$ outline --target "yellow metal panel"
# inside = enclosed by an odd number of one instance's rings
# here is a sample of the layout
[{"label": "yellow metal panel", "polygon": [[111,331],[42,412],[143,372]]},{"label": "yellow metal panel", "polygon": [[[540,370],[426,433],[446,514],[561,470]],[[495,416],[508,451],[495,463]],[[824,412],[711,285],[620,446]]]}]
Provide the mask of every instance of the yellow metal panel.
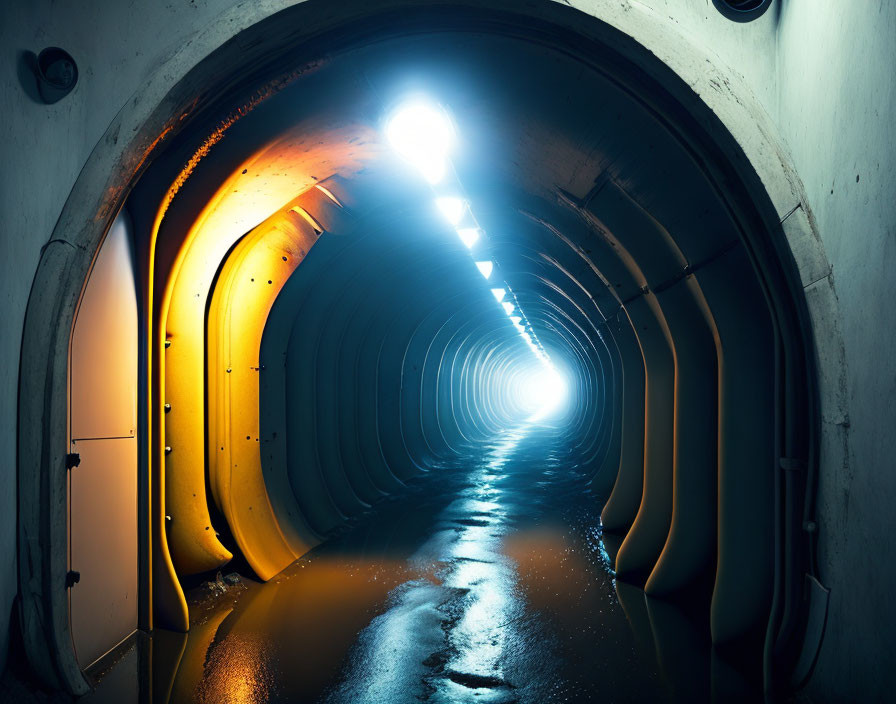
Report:
[{"label": "yellow metal panel", "polygon": [[217,504],[227,519],[233,536],[250,565],[262,579],[268,580],[316,544],[316,538],[308,532],[303,535],[281,528],[269,500],[261,465],[259,415],[259,357],[261,341],[268,315],[281,288],[317,239],[317,232],[307,219],[280,215],[270,220],[245,237],[234,249],[221,270],[209,309],[208,322],[209,479]]},{"label": "yellow metal panel", "polygon": [[[360,169],[375,149],[376,139],[363,140],[361,149],[352,144],[364,129],[354,124],[332,129],[331,138],[309,149],[304,143],[305,133],[298,126],[288,135],[265,145],[221,179],[221,184],[183,234],[181,247],[169,271],[150,271],[150,278],[159,290],[150,292],[149,311],[155,316],[150,333],[154,346],[154,396],[150,408],[153,435],[154,525],[154,578],[164,582],[154,589],[154,612],[164,611],[169,628],[186,621],[186,604],[174,574],[188,575],[216,569],[233,557],[217,538],[211,524],[206,495],[205,388],[204,379],[206,306],[214,278],[226,254],[242,235],[276,213],[303,188],[332,203],[332,199],[314,187],[317,179],[341,153],[349,171]],[[226,126],[186,166],[170,188],[157,213],[151,242],[150,267],[156,266],[155,256],[159,233],[175,197],[189,191],[188,181],[205,157],[204,149],[221,139]],[[160,405],[166,404],[170,411],[164,414]]]}]

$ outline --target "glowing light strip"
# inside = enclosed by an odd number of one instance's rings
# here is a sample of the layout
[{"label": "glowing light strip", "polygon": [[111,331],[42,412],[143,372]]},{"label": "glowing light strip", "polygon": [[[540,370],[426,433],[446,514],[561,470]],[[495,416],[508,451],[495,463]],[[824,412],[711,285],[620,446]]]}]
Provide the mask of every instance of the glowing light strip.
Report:
[{"label": "glowing light strip", "polygon": [[463,199],[455,197],[440,197],[436,199],[436,206],[449,223],[455,226],[459,224],[463,217],[467,208],[467,204]]},{"label": "glowing light strip", "polygon": [[[432,185],[440,183],[448,172],[455,173],[451,165],[449,154],[456,140],[454,126],[445,111],[418,99],[401,106],[391,117],[386,128],[386,135],[393,147],[404,159],[417,168],[426,180]],[[486,234],[478,224],[466,199],[456,196],[440,196],[435,199],[436,207],[450,224],[455,227],[458,236],[466,247],[471,250]],[[506,299],[508,288],[505,282],[505,288],[492,288],[491,292],[510,319],[515,328],[534,352],[536,357],[553,370],[550,360],[527,319],[523,325],[524,315],[513,315],[519,305],[516,296],[512,296],[515,304]],[[494,262],[488,261],[474,261],[477,268],[485,279],[489,280],[494,269]]]},{"label": "glowing light strip", "polygon": [[489,279],[492,272],[494,266],[491,261],[477,261],[476,265],[478,269],[485,279]]},{"label": "glowing light strip", "polygon": [[477,228],[461,228],[457,230],[458,236],[468,249],[472,249],[473,245],[480,239],[480,230]]}]

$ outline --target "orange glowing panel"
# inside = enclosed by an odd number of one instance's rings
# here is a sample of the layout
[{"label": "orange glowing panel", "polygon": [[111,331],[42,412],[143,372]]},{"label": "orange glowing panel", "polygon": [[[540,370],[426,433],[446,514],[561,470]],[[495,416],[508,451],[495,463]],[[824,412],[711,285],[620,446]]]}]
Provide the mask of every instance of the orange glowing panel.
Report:
[{"label": "orange glowing panel", "polygon": [[[354,124],[318,131],[312,140],[305,128],[295,127],[261,148],[226,177],[192,222],[170,271],[157,279],[165,282],[156,334],[158,369],[161,386],[158,393],[171,411],[154,415],[159,425],[154,446],[164,462],[164,504],[158,509],[170,518],[162,535],[177,573],[184,576],[218,568],[232,557],[217,538],[208,513],[205,484],[205,314],[211,286],[224,257],[238,239],[284,207],[300,193],[313,187],[317,181],[336,172],[349,177],[376,158],[381,148],[369,127]],[[202,161],[210,150],[203,147],[174,184],[157,217],[156,234],[165,228],[166,210],[191,198],[190,184],[194,179],[218,179],[217,174],[202,171]]]}]

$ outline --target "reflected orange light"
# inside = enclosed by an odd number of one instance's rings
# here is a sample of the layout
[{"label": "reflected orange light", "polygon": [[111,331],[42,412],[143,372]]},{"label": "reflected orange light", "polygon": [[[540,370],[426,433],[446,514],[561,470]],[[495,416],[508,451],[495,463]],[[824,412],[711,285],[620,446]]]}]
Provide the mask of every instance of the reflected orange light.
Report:
[{"label": "reflected orange light", "polygon": [[[150,244],[150,268],[149,309],[159,315],[151,324],[157,385],[150,401],[154,454],[154,484],[159,493],[154,500],[154,538],[165,574],[153,575],[164,587],[157,590],[158,608],[167,616],[161,620],[170,627],[184,629],[188,626],[185,601],[173,573],[188,575],[216,568],[229,560],[232,554],[216,539],[205,499],[204,374],[204,321],[206,304],[219,264],[236,241],[302,192],[316,185],[317,180],[338,173],[347,179],[377,158],[382,149],[373,131],[360,123],[336,126],[299,124],[262,146],[223,177],[208,156],[235,143],[222,139],[240,115],[234,115],[216,128],[197,149],[172,184],[158,209]],[[156,271],[159,241],[177,254],[169,268]],[[194,201],[201,197],[203,208],[190,216]],[[161,412],[162,404],[169,404],[171,413]]]},{"label": "reflected orange light", "polygon": [[270,662],[270,648],[265,637],[261,634],[243,634],[227,638],[210,652],[205,671],[205,676],[198,691],[198,701],[204,704],[254,704],[269,701],[273,692],[274,676]]}]

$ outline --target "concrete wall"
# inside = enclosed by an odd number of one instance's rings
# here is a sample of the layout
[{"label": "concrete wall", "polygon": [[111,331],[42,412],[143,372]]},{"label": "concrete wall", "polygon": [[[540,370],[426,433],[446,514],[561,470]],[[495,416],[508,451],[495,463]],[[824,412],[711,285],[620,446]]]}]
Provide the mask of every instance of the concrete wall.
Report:
[{"label": "concrete wall", "polygon": [[[824,406],[825,437],[819,498],[821,576],[832,592],[832,616],[813,690],[840,699],[855,688],[881,697],[892,678],[883,656],[869,653],[868,638],[882,644],[890,607],[886,586],[893,583],[893,544],[888,532],[890,508],[896,496],[896,476],[889,468],[896,451],[889,400],[896,389],[896,362],[892,353],[896,314],[887,296],[896,260],[892,188],[896,159],[890,118],[896,106],[892,69],[896,64],[896,4],[883,0],[779,0],[759,21],[741,26],[721,18],[708,0],[595,0],[567,3],[607,19],[649,15],[689,38],[741,77],[776,126],[801,177],[832,269],[805,283],[810,298],[815,288],[834,285],[840,309],[815,322],[819,338],[830,338],[842,331],[846,368],[841,370],[836,354],[821,359],[826,384],[841,391],[843,401]],[[41,246],[46,243],[79,172],[117,114],[151,77],[155,86],[171,85],[212,46],[290,2],[271,0],[237,3],[227,0],[199,0],[133,4],[96,0],[88,6],[37,0],[0,5],[0,45],[5,59],[0,66],[0,98],[3,117],[0,160],[4,167],[0,204],[5,220],[0,245],[0,302],[4,308],[0,350],[0,556],[15,555],[15,420],[20,338],[24,313]],[[63,46],[75,56],[81,70],[80,84],[70,96],[53,106],[38,104],[20,84],[21,54],[51,45]],[[16,589],[14,569],[0,574],[0,662],[6,654],[8,622]]]},{"label": "concrete wall", "polygon": [[842,3],[835,0],[785,2],[777,37],[777,92],[773,114],[788,143],[806,190],[829,259],[839,303],[846,364],[844,381],[849,413],[823,408],[828,440],[821,459],[839,436],[847,439],[848,454],[838,465],[829,462],[821,476],[819,498],[821,575],[831,591],[831,618],[811,691],[846,698],[851,691],[865,692],[868,701],[891,697],[896,676],[884,652],[870,652],[869,643],[884,644],[891,636],[886,625],[893,622],[892,586],[896,556],[891,507],[896,499],[896,474],[892,470],[896,449],[892,400],[896,389],[896,310],[889,300],[896,262],[896,141],[890,121],[896,107],[896,3],[883,0]]}]

